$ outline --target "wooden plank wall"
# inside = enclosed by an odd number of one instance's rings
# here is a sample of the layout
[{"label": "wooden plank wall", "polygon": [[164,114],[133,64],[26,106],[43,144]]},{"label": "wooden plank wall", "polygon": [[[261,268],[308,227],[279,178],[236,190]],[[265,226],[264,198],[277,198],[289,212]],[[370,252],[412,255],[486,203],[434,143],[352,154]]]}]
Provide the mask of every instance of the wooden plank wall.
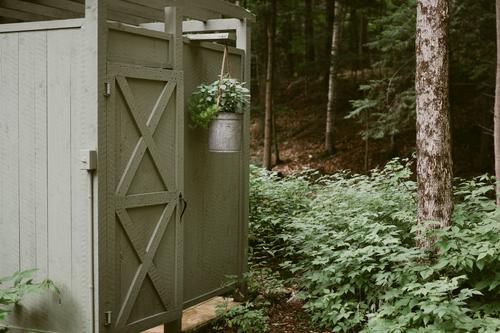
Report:
[{"label": "wooden plank wall", "polygon": [[[241,218],[241,193],[242,167],[240,163],[241,153],[220,154],[208,152],[208,135],[207,130],[191,128],[189,112],[186,108],[185,127],[185,195],[188,205],[184,218],[185,237],[184,242],[184,296],[185,304],[190,305],[220,292],[222,284],[227,281],[226,275],[239,275],[241,257],[240,230],[243,222]],[[187,100],[198,84],[214,82],[220,73],[223,52],[222,48],[204,47],[198,43],[186,43],[184,49],[185,95]],[[242,53],[238,51],[230,56],[231,76],[241,79],[242,69]]]},{"label": "wooden plank wall", "polygon": [[48,293],[28,299],[11,317],[11,324],[19,327],[58,332],[89,332],[91,323],[91,263],[88,190],[90,181],[86,172],[79,169],[79,152],[82,147],[82,133],[83,115],[79,112],[81,103],[78,98],[79,79],[85,68],[80,68],[79,29],[58,29],[26,32],[13,32],[0,34],[0,253],[0,276],[9,275],[19,270],[38,268],[37,279],[48,277],[56,282],[62,293],[58,296]]}]

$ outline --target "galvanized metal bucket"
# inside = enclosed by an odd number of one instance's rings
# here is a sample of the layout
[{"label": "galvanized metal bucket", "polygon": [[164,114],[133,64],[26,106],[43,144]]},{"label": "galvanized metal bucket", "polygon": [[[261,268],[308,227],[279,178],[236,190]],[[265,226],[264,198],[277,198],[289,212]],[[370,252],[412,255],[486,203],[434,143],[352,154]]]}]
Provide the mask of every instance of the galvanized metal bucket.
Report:
[{"label": "galvanized metal bucket", "polygon": [[239,113],[220,112],[214,120],[212,120],[209,126],[209,137],[208,148],[210,152],[225,153],[235,153],[241,151],[243,114]]}]

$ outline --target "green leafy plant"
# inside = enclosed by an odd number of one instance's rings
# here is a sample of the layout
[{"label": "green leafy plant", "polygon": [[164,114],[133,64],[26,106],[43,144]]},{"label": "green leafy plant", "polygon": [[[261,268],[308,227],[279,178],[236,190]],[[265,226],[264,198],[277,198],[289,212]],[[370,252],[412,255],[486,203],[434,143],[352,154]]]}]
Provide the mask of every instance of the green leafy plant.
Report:
[{"label": "green leafy plant", "polygon": [[207,128],[210,122],[216,117],[219,112],[238,113],[243,113],[250,100],[250,91],[242,83],[235,79],[226,76],[221,79],[207,85],[203,84],[197,87],[191,97],[189,104],[189,108],[191,115],[192,122],[198,127]]},{"label": "green leafy plant", "polygon": [[[260,207],[252,207],[251,230],[256,236],[252,241],[253,254],[259,254],[258,258],[269,258],[269,248],[274,258],[294,278],[290,281],[300,289],[298,296],[305,301],[305,307],[316,325],[338,332],[500,332],[500,213],[493,199],[493,180],[486,176],[467,181],[457,180],[455,188],[455,210],[451,227],[433,231],[438,242],[436,251],[428,251],[418,248],[415,241],[419,229],[416,216],[416,182],[412,180],[411,161],[394,160],[381,170],[374,170],[370,175],[354,175],[347,172],[321,177],[315,174],[280,177],[274,173],[252,171],[251,203]],[[294,187],[297,195],[290,195]],[[281,233],[273,236],[272,231]]]},{"label": "green leafy plant", "polygon": [[227,304],[217,307],[216,311],[216,315],[220,317],[221,324],[215,326],[217,330],[221,331],[228,328],[237,333],[263,333],[269,331],[269,318],[266,313],[265,308],[259,308],[252,303],[248,302],[247,303],[235,306],[229,309]]},{"label": "green leafy plant", "polygon": [[[20,271],[8,277],[0,279],[0,332],[2,330],[2,324],[10,312],[9,306],[18,305],[25,296],[39,293],[45,290],[50,290],[54,292],[59,293],[58,289],[53,282],[47,279],[40,282],[34,282],[33,274],[38,270],[34,269],[32,270]],[[7,328],[3,328],[4,332]]]}]

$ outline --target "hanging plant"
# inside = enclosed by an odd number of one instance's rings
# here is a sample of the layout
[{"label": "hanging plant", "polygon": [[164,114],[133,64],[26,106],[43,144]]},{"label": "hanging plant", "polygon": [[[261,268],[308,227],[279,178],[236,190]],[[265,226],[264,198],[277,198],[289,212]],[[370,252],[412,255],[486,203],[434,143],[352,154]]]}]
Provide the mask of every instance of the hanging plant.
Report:
[{"label": "hanging plant", "polygon": [[[244,87],[244,83],[230,77],[228,49],[226,45],[224,52],[219,80],[207,85],[202,84],[196,89],[191,98],[189,105],[192,120],[196,127],[208,128],[208,149],[211,152],[224,153],[235,153],[240,152],[242,147],[243,121],[243,114],[250,102],[250,93],[248,89]],[[224,74],[227,66],[229,74]]]},{"label": "hanging plant", "polygon": [[244,84],[235,79],[230,78],[228,74],[220,79],[208,85],[204,84],[197,87],[190,100],[189,107],[191,118],[195,126],[202,128],[208,128],[211,121],[217,117],[217,114],[222,112],[229,113],[243,113],[246,107],[250,102],[250,93],[248,89],[244,87]]}]

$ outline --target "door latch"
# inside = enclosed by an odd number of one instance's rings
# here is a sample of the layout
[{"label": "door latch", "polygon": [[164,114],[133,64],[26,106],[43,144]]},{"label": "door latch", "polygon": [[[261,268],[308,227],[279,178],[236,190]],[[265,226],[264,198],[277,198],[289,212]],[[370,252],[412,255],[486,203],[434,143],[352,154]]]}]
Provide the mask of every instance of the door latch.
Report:
[{"label": "door latch", "polygon": [[182,193],[179,193],[179,200],[183,207],[182,210],[180,217],[181,222],[184,215],[188,205],[187,201],[184,199]]},{"label": "door latch", "polygon": [[106,311],[104,314],[104,326],[110,326],[112,323],[112,311]]},{"label": "door latch", "polygon": [[104,85],[105,87],[104,92],[104,96],[106,97],[110,97],[111,95],[111,84],[109,82],[105,82]]}]

